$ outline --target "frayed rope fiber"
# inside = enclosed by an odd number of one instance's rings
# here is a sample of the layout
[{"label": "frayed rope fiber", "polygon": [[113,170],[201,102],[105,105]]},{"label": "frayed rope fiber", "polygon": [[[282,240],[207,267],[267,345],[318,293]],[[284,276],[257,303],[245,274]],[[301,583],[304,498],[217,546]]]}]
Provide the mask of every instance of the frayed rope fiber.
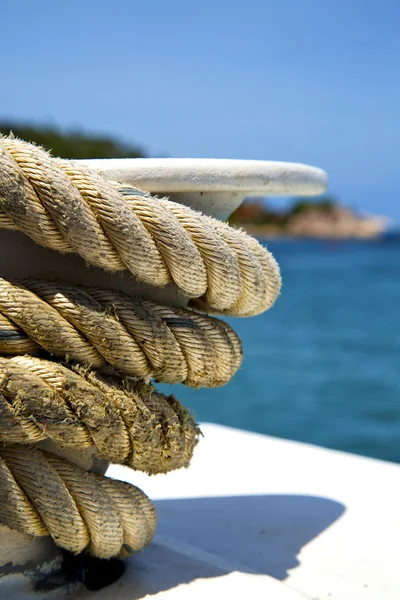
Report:
[{"label": "frayed rope fiber", "polygon": [[251,236],[189,208],[117,182],[108,181],[72,162],[56,159],[34,145],[10,137],[0,139],[0,228],[22,231],[40,245],[59,252],[79,254],[87,263],[110,271],[130,271],[139,281],[161,288],[172,281],[197,311],[165,305],[113,291],[31,279],[19,280],[0,279],[0,523],[33,536],[51,535],[58,545],[76,554],[85,551],[103,559],[142,550],[152,539],[157,521],[155,508],[147,496],[135,486],[88,471],[77,464],[82,456],[91,456],[150,473],[163,473],[188,465],[201,433],[192,415],[173,397],[158,393],[149,380],[199,387],[216,387],[226,384],[242,364],[241,341],[227,323],[198,311],[239,316],[253,316],[273,306],[281,287],[280,271],[272,255]]}]

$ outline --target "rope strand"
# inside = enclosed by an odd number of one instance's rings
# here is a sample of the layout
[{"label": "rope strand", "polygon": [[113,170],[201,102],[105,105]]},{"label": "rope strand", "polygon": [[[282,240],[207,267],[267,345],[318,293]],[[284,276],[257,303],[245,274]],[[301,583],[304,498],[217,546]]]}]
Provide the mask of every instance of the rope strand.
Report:
[{"label": "rope strand", "polygon": [[163,306],[149,301],[129,297],[121,293],[91,288],[85,288],[34,280],[13,283],[0,277],[0,350],[5,354],[21,354],[21,350],[36,355],[40,347],[64,360],[68,359],[98,368],[108,364],[126,374],[138,377],[152,377],[166,383],[183,383],[193,387],[215,387],[223,385],[229,381],[241,364],[242,354],[240,340],[227,324],[214,318],[183,309]]},{"label": "rope strand", "polygon": [[0,442],[32,444],[45,439],[51,439],[57,446],[77,451],[95,446],[97,456],[112,462],[125,464],[133,468],[151,473],[165,472],[187,465],[198,440],[199,430],[190,413],[173,398],[159,393],[150,385],[140,380],[116,378],[99,374],[90,370],[67,368],[57,363],[27,356],[19,356],[11,358],[0,358]]},{"label": "rope strand", "polygon": [[157,520],[155,507],[144,493],[137,487],[88,472],[52,454],[35,449],[17,445],[0,448],[0,520],[15,529],[36,536],[51,535],[59,546],[76,554],[86,550],[100,558],[109,558],[141,550],[148,544],[154,533]]},{"label": "rope strand", "polygon": [[111,271],[127,269],[141,281],[156,286],[163,286],[173,280],[183,294],[190,298],[202,298],[211,311],[240,316],[251,316],[271,306],[276,299],[280,289],[279,269],[272,255],[250,236],[191,209],[164,199],[156,199],[149,195],[120,184],[110,182],[72,162],[54,159],[41,149],[25,142],[9,138],[0,138],[0,227],[21,230],[39,244],[60,252],[73,252],[78,254],[89,264]]}]

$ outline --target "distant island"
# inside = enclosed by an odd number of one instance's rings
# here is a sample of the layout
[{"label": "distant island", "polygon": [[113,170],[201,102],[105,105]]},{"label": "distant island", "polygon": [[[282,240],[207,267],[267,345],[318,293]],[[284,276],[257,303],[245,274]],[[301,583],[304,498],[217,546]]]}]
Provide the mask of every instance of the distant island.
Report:
[{"label": "distant island", "polygon": [[338,203],[334,198],[323,197],[317,200],[295,199],[292,206],[288,210],[281,212],[274,210],[264,201],[260,199],[250,199],[246,201],[231,215],[229,222],[233,225],[242,228],[248,232],[259,237],[273,238],[278,237],[300,237],[326,239],[371,239],[380,237],[387,232],[390,221],[387,217],[373,216],[362,216]]}]

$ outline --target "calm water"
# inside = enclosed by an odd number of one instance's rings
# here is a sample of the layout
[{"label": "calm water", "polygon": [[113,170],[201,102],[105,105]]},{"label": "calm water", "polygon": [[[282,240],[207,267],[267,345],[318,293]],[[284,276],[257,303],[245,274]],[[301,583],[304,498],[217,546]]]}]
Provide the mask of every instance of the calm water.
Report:
[{"label": "calm water", "polygon": [[284,285],[281,296],[272,310],[256,318],[229,320],[243,341],[245,357],[242,369],[226,387],[213,390],[191,390],[182,386],[171,388],[163,386],[165,391],[173,392],[188,406],[194,410],[197,418],[282,437],[294,439],[384,459],[400,462],[400,243],[350,242],[328,243],[304,241],[292,242],[280,241],[267,244],[281,266]]}]

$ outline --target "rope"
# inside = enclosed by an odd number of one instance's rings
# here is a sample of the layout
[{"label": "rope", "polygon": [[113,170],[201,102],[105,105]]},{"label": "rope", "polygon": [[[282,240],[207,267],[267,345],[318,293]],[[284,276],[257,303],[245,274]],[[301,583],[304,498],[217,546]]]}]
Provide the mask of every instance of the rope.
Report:
[{"label": "rope", "polygon": [[131,485],[90,473],[54,455],[35,449],[14,445],[0,449],[0,519],[11,527],[34,536],[51,535],[58,545],[74,553],[79,553],[87,550],[97,557],[105,558],[141,550],[152,539],[157,521],[155,509],[148,497],[139,489]]},{"label": "rope", "polygon": [[94,446],[98,457],[153,474],[187,466],[198,438],[199,431],[191,415],[172,395],[168,397],[157,392],[152,385],[146,384],[141,380],[116,378],[112,376],[101,375],[92,370],[67,368],[57,363],[27,356],[19,356],[11,358],[0,358],[0,442],[30,444],[49,439],[57,446],[79,452]]},{"label": "rope", "polygon": [[279,269],[271,254],[255,240],[246,234],[191,209],[164,199],[159,199],[124,185],[110,182],[72,162],[53,159],[41,149],[22,141],[10,138],[0,138],[0,227],[21,230],[38,244],[63,253],[76,252],[89,264],[111,271],[119,271],[127,269],[141,281],[156,286],[163,286],[173,280],[183,294],[191,298],[202,298],[211,311],[240,316],[251,316],[264,311],[274,303],[280,288]]},{"label": "rope", "polygon": [[188,465],[200,432],[190,413],[172,396],[166,397],[141,380],[119,380],[88,370],[73,370],[56,363],[26,356],[0,359],[0,478],[0,521],[15,529],[34,536],[51,535],[58,546],[75,553],[87,551],[100,558],[125,555],[143,549],[153,537],[156,523],[155,507],[144,493],[134,486],[85,471],[73,463],[47,452],[40,451],[32,446],[50,440],[55,448],[79,453],[94,448],[97,457],[150,473],[162,473]]},{"label": "rope", "polygon": [[[235,332],[224,322],[196,311],[168,306],[112,291],[37,280],[11,281],[0,277],[0,523],[34,536],[51,535],[58,545],[74,553],[87,552],[104,559],[142,550],[153,537],[156,523],[155,508],[145,494],[137,487],[89,472],[78,465],[86,455],[151,473],[163,473],[188,465],[201,433],[192,415],[173,397],[156,392],[150,378],[169,383],[184,383],[195,388],[225,385],[241,365],[242,346]],[[279,270],[271,254],[249,235],[188,208],[125,185],[108,181],[71,162],[54,159],[41,149],[12,138],[0,138],[0,228],[22,231],[38,244],[59,252],[79,254],[87,263],[111,271],[129,270],[139,281],[159,287],[173,281],[192,306],[203,312],[247,316],[262,312],[274,303],[281,285]]]},{"label": "rope", "polygon": [[0,352],[6,354],[37,353],[41,347],[57,357],[72,360],[98,368],[108,363],[126,374],[139,377],[153,377],[160,381],[168,383],[184,383],[193,387],[213,387],[224,385],[234,375],[241,363],[242,354],[240,340],[227,324],[214,318],[182,309],[163,306],[119,293],[96,289],[84,289],[72,286],[38,281],[15,283],[0,278]]}]

